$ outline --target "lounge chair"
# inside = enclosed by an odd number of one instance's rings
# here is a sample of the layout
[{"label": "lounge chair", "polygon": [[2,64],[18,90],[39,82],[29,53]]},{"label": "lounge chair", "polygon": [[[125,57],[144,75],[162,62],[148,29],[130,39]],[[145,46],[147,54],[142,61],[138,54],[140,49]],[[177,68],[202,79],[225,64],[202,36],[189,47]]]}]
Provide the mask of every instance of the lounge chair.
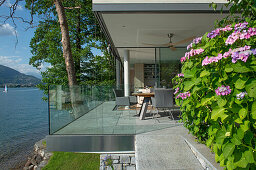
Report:
[{"label": "lounge chair", "polygon": [[116,109],[120,106],[127,106],[131,107],[129,106],[133,105],[137,103],[137,98],[135,96],[131,96],[125,97],[124,95],[124,91],[122,90],[113,89],[113,90],[115,97],[116,101],[115,102],[115,108],[114,106],[113,110],[118,110]]},{"label": "lounge chair", "polygon": [[[165,89],[161,88],[157,89],[157,87],[154,91],[155,94],[154,97],[151,98],[152,102],[152,106],[156,108],[157,112],[158,115],[159,113],[159,109],[174,109],[173,96],[173,89]],[[173,112],[169,110],[170,115],[173,120],[174,120],[174,118],[172,113]],[[155,115],[156,114],[153,114],[153,119]]]}]

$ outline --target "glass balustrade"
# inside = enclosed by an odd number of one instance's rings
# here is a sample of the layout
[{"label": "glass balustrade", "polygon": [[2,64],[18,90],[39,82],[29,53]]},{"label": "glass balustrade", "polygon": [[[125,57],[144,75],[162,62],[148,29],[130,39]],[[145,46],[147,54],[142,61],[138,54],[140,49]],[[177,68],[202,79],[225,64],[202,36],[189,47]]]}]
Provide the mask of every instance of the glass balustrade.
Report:
[{"label": "glass balustrade", "polygon": [[116,87],[108,86],[77,86],[70,88],[67,86],[55,85],[49,87],[49,129],[50,135],[60,135],[58,134],[67,135],[133,135],[137,134],[170,127],[178,125],[176,121],[171,121],[168,115],[152,119],[153,113],[156,113],[156,110],[150,106],[147,112],[145,120],[140,120],[138,115],[140,110],[140,105],[120,106],[115,109],[115,103],[116,99],[113,90]]}]

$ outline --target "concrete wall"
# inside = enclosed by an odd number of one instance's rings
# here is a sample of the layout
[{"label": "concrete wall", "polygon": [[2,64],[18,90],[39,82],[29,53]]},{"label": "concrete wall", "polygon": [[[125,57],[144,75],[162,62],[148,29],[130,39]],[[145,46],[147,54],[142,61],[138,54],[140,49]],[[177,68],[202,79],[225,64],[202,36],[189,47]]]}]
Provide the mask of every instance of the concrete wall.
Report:
[{"label": "concrete wall", "polygon": [[227,0],[93,0],[93,3],[213,3],[211,2],[220,3],[227,3]]}]

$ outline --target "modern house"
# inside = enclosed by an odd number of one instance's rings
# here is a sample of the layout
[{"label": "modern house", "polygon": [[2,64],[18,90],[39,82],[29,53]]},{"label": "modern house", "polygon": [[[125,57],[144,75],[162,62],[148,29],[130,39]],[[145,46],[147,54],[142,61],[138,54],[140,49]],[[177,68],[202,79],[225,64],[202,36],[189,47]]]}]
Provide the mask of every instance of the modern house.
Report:
[{"label": "modern house", "polygon": [[[109,50],[116,58],[116,84],[117,88],[124,88],[124,96],[129,96],[130,93],[144,87],[163,87],[172,88],[171,80],[176,74],[180,72],[180,59],[187,50],[186,47],[195,37],[199,37],[203,34],[214,29],[213,23],[217,19],[223,18],[228,10],[224,8],[223,13],[220,12],[222,4],[227,2],[227,0],[93,0],[93,10],[109,44]],[[65,103],[65,96],[63,92],[59,93],[56,91],[65,91],[65,89],[60,87],[53,87],[50,91],[50,109],[49,113],[50,129],[50,133],[47,137],[47,144],[48,150],[53,151],[90,152],[105,152],[134,151],[134,136],[137,134],[173,126],[169,121],[164,119],[160,123],[150,120],[139,120],[135,115],[137,110],[122,110],[112,111],[114,105],[112,88],[106,87],[82,87],[80,90],[82,95],[81,100],[83,105],[80,109],[85,110],[81,114],[75,115],[66,109],[56,104],[56,100]],[[209,5],[212,1],[218,4],[218,8],[215,12]]]}]

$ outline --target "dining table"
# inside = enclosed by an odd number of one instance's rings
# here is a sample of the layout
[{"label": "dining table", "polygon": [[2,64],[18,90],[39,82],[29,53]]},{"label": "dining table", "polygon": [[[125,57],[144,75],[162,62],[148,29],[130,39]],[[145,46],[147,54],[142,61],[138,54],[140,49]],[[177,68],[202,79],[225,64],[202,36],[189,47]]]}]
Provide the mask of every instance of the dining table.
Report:
[{"label": "dining table", "polygon": [[140,109],[139,114],[138,114],[140,118],[140,120],[144,120],[145,118],[146,113],[148,108],[149,102],[151,102],[151,97],[154,97],[154,93],[153,92],[149,93],[132,93],[133,96],[145,97],[143,99],[142,105]]}]

